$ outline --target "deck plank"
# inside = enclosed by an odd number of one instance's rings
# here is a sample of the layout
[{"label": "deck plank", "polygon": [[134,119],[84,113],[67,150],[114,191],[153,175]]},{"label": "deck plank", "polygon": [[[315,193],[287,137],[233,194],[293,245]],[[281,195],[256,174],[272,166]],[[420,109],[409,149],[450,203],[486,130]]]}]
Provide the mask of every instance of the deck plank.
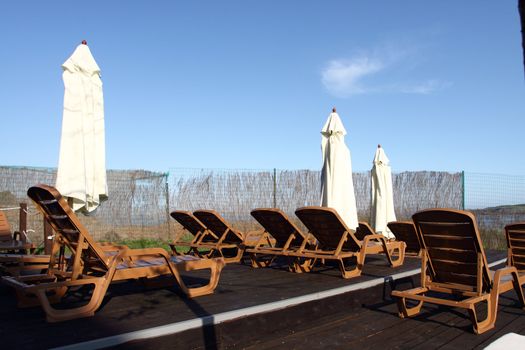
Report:
[{"label": "deck plank", "polygon": [[[150,289],[133,282],[118,283],[111,286],[103,305],[94,317],[51,324],[45,322],[45,315],[39,308],[17,309],[14,297],[6,287],[0,287],[0,334],[4,346],[16,345],[18,349],[52,347],[120,334],[182,321],[328,290],[378,278],[386,278],[385,283],[371,289],[361,290],[306,303],[275,312],[247,317],[238,321],[225,322],[216,326],[209,326],[175,335],[124,344],[126,348],[154,347],[158,349],[179,347],[240,348],[280,348],[284,346],[316,348],[385,347],[385,340],[389,339],[388,347],[413,348],[459,347],[465,341],[472,347],[486,345],[504,330],[524,334],[524,311],[515,307],[513,296],[502,298],[502,308],[498,315],[497,332],[492,331],[477,337],[470,332],[470,323],[465,312],[429,306],[424,314],[413,319],[402,320],[397,315],[397,308],[390,296],[390,290],[406,284],[406,288],[414,286],[413,279],[404,279],[393,284],[387,280],[391,274],[412,270],[419,267],[419,259],[408,258],[404,266],[395,269],[389,268],[384,258],[370,258],[365,266],[363,276],[348,280],[342,279],[337,268],[326,268],[314,273],[296,274],[288,272],[285,267],[255,269],[241,264],[228,265],[223,271],[218,287],[214,294],[193,299],[184,298],[177,287]],[[503,252],[490,252],[488,261],[495,261],[505,256]]]}]

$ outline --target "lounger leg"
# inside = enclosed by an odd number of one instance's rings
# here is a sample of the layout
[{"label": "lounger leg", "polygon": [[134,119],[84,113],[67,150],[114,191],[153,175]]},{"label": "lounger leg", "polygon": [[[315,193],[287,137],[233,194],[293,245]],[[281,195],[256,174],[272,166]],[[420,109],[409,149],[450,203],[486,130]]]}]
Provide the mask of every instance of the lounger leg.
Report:
[{"label": "lounger leg", "polygon": [[397,256],[397,259],[393,260],[392,261],[391,265],[393,266],[391,267],[395,267],[403,265],[405,256],[406,243],[404,242],[399,242],[399,246],[393,249],[393,253],[397,250],[397,254],[393,254],[391,255]]},{"label": "lounger leg", "polygon": [[46,295],[46,288],[38,289],[34,291],[35,294],[38,298],[42,307],[46,313],[46,318],[48,322],[59,322],[84,317],[93,316],[95,312],[99,307],[102,301],[109,284],[109,281],[105,278],[91,278],[87,284],[94,284],[94,289],[90,301],[85,305],[80,307],[69,309],[61,310],[53,308],[51,305],[52,300]]},{"label": "lounger leg", "polygon": [[199,251],[199,249],[195,247],[191,247],[189,252],[192,253],[189,255],[193,255],[202,258],[211,258],[214,256],[215,252],[214,248],[204,252]]},{"label": "lounger leg", "polygon": [[487,300],[487,314],[486,318],[482,321],[478,321],[475,306],[477,304],[471,304],[469,308],[467,309],[473,325],[473,330],[475,334],[481,334],[495,327],[496,316],[497,312],[498,293],[492,293]]},{"label": "lounger leg", "polygon": [[293,260],[289,265],[289,269],[291,272],[300,273],[309,272],[312,270],[313,266],[315,263],[315,259],[307,258],[302,258],[298,257],[293,259]]},{"label": "lounger leg", "polygon": [[221,270],[225,265],[224,259],[220,258],[215,258],[213,259],[206,259],[194,261],[190,261],[185,264],[184,271],[190,271],[200,269],[210,269],[210,278],[208,284],[200,287],[194,287],[190,288],[186,286],[179,273],[177,266],[170,262],[169,261],[170,270],[183,291],[187,296],[191,298],[213,293],[218,283]]},{"label": "lounger leg", "polygon": [[517,273],[513,273],[513,280],[514,288],[518,297],[518,299],[520,303],[522,308],[525,309],[525,296],[523,292],[522,286],[521,286],[518,273],[516,272]]},{"label": "lounger leg", "polygon": [[[17,300],[17,307],[24,308],[40,306],[41,304],[38,298],[33,294],[29,293],[25,293],[23,290],[15,289],[15,292]],[[53,304],[58,303],[67,291],[67,287],[62,287],[53,289],[54,294],[47,297],[49,302]]]},{"label": "lounger leg", "polygon": [[338,262],[342,275],[342,277],[346,279],[356,277],[361,275],[364,261],[364,254],[362,258],[358,257],[356,267],[350,270],[347,270],[345,266],[344,259],[339,259]]},{"label": "lounger leg", "polygon": [[[389,244],[394,246],[389,250],[387,247],[387,243],[385,239],[381,239],[382,243],[384,252],[387,257],[389,264],[393,267],[397,267],[402,265],[404,261],[405,254],[406,244],[405,242],[390,242]],[[394,259],[395,256],[398,259]]]},{"label": "lounger leg", "polygon": [[423,301],[419,301],[416,305],[412,307],[408,307],[406,304],[406,298],[404,297],[396,297],[399,312],[398,313],[398,314],[400,318],[404,318],[413,316],[419,313],[422,307],[424,302]]},{"label": "lounger leg", "polygon": [[515,267],[509,267],[497,270],[494,277],[493,288],[487,303],[487,319],[478,323],[475,308],[469,309],[469,313],[473,323],[474,331],[476,334],[480,334],[495,327],[495,323],[497,318],[497,313],[501,282],[503,276],[511,274],[512,278],[512,281],[514,289],[518,297],[518,300],[523,308],[525,305],[525,300],[522,288],[521,287],[518,272]]},{"label": "lounger leg", "polygon": [[[237,248],[223,248],[216,250],[218,251],[220,255],[219,256],[223,258],[226,264],[227,263],[236,263],[241,261],[244,251],[245,250],[239,247],[235,247]],[[222,251],[225,249],[234,249],[236,250],[236,254],[233,256],[225,256],[224,252]]]},{"label": "lounger leg", "polygon": [[254,268],[261,268],[269,266],[274,260],[275,256],[269,257],[271,258],[266,257],[266,259],[262,258],[263,257],[258,257],[256,253],[250,253],[250,257],[251,265]]}]

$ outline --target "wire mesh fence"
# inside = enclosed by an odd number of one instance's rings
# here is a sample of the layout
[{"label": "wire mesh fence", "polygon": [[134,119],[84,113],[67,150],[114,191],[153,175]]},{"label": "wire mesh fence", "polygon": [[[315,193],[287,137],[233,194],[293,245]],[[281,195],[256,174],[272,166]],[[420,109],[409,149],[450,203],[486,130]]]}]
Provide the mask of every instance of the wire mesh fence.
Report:
[{"label": "wire mesh fence", "polygon": [[517,222],[525,222],[525,176],[500,174],[466,173],[464,175],[464,206],[475,213],[485,244],[490,247],[505,247],[506,243],[503,233],[504,226],[510,223]]},{"label": "wire mesh fence", "polygon": [[[252,169],[201,169],[171,168],[168,174],[141,170],[111,170],[107,171],[109,200],[103,203],[95,213],[89,216],[79,215],[81,221],[96,239],[114,241],[143,238],[170,240],[180,231],[180,227],[169,216],[169,210],[215,209],[242,231],[259,228],[249,214],[252,209],[260,207],[279,207],[292,218],[297,207],[320,204],[320,171],[308,170]],[[519,176],[421,171],[393,173],[393,184],[396,215],[398,219],[409,219],[415,211],[432,207],[465,208],[475,212],[486,244],[493,247],[503,247],[502,229],[508,222],[525,221],[525,176]],[[20,202],[28,202],[26,190],[36,183],[55,184],[56,169],[21,167],[0,167],[0,208],[16,208]],[[370,172],[353,173],[353,178],[359,219],[366,221],[370,218]],[[42,219],[30,203],[27,227],[32,230],[29,237],[35,242],[41,242],[43,229]],[[18,214],[16,210],[7,210],[7,216],[15,230],[18,224]]]},{"label": "wire mesh fence", "polygon": [[[278,207],[292,217],[297,207],[320,204],[321,175],[320,171],[308,170],[229,170],[207,169],[170,169],[169,183],[172,207],[191,211],[202,208],[215,209],[224,215],[229,220],[242,223],[250,220],[250,210],[259,207]],[[439,207],[462,208],[462,173],[430,172],[404,172],[393,175],[394,197],[396,201],[396,215],[402,219],[409,218],[415,211],[430,207]],[[358,215],[361,220],[366,220],[370,217],[371,186],[370,172],[353,174],[353,179]]]},{"label": "wire mesh fence", "polygon": [[[282,170],[278,169],[258,170],[214,169],[188,169],[174,168],[169,171],[170,202],[172,208],[191,211],[204,208],[216,210],[241,230],[250,230],[259,228],[250,215],[251,209],[265,207],[278,207],[300,226],[302,226],[295,217],[294,212],[299,207],[320,204],[321,176],[320,171],[310,170]],[[430,172],[404,172],[393,175],[394,197],[396,201],[396,214],[399,219],[408,219],[415,212],[421,209],[431,207],[443,207],[460,208],[462,204],[462,173]],[[371,186],[370,172],[352,174],[359,220],[368,221],[370,216]],[[181,228],[174,224],[174,228]]]},{"label": "wire mesh fence", "polygon": [[[132,237],[164,239],[168,236],[168,219],[166,183],[167,174],[153,172],[142,170],[108,170],[107,177],[109,199],[100,206],[93,214],[88,216],[78,215],[81,222],[97,240],[109,240],[114,241]],[[0,167],[0,208],[16,208],[20,202],[29,202],[26,192],[30,186],[41,183],[54,186],[56,178],[56,169],[48,168],[14,167]],[[41,245],[43,241],[43,220],[41,215],[31,203],[28,207],[27,225],[30,240]],[[19,223],[18,210],[5,210],[13,231],[18,229]]]}]

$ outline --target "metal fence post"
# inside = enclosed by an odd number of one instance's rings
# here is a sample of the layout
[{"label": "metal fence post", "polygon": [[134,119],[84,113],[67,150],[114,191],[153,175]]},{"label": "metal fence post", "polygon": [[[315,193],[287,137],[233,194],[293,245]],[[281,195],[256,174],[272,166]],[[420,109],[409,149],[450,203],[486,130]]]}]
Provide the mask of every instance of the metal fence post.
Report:
[{"label": "metal fence post", "polygon": [[19,231],[21,236],[21,240],[25,242],[27,239],[27,203],[19,203],[20,208],[19,211]]},{"label": "metal fence post", "polygon": [[274,168],[273,171],[273,207],[276,208],[277,206],[276,193],[277,189],[276,178],[276,168]]},{"label": "metal fence post", "polygon": [[461,173],[462,185],[462,209],[465,210],[465,195],[466,197],[465,188],[465,172],[464,169]]},{"label": "metal fence post", "polygon": [[170,211],[169,204],[170,206],[169,197],[169,180],[168,182],[169,176],[169,172],[164,174],[165,180],[165,184],[166,204],[166,211],[167,233],[168,241],[171,241],[170,222]]}]

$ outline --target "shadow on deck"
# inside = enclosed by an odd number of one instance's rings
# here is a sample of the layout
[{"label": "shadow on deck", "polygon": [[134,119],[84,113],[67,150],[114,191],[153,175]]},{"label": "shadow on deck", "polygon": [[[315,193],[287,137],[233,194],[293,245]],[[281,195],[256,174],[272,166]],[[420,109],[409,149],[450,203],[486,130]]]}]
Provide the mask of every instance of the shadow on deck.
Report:
[{"label": "shadow on deck", "polygon": [[[183,297],[177,288],[149,289],[132,281],[112,285],[102,307],[93,317],[54,324],[46,323],[44,313],[39,308],[17,309],[14,296],[4,286],[0,287],[0,332],[3,346],[20,349],[57,347],[87,342],[88,348],[101,347],[174,349],[217,349],[240,348],[268,349],[275,348],[306,348],[313,349],[336,348],[436,348],[441,347],[463,349],[484,346],[507,332],[525,333],[525,312],[516,306],[516,299],[511,291],[501,297],[496,329],[479,336],[473,335],[467,314],[455,309],[427,306],[421,315],[410,319],[398,319],[396,303],[390,297],[390,290],[411,288],[419,283],[416,271],[420,266],[419,259],[407,258],[403,266],[393,269],[388,267],[385,258],[370,257],[367,262],[362,276],[348,280],[341,279],[338,269],[325,268],[314,273],[302,274],[289,273],[284,267],[254,269],[245,265],[228,265],[223,271],[218,287],[213,295],[190,299]],[[488,252],[489,262],[505,258],[505,252]]]}]

